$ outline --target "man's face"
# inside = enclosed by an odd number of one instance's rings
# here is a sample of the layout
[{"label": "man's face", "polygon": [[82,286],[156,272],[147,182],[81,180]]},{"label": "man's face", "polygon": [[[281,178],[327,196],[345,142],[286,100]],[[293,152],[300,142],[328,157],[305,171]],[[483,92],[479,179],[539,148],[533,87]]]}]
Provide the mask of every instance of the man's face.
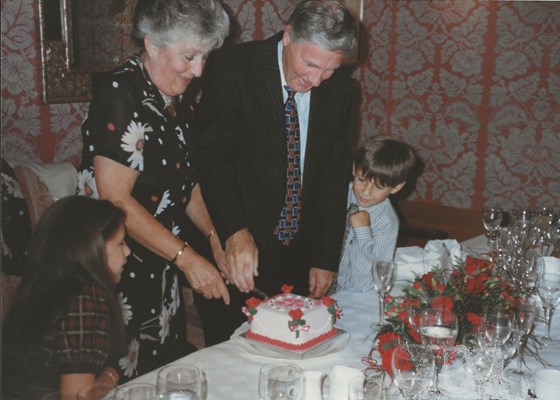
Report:
[{"label": "man's face", "polygon": [[309,42],[295,43],[289,36],[292,27],[288,26],[283,37],[283,50],[282,57],[285,77],[288,85],[297,92],[302,93],[306,92],[319,85],[325,80],[331,77],[335,70],[340,66],[344,56],[343,52],[325,50],[319,46]]}]

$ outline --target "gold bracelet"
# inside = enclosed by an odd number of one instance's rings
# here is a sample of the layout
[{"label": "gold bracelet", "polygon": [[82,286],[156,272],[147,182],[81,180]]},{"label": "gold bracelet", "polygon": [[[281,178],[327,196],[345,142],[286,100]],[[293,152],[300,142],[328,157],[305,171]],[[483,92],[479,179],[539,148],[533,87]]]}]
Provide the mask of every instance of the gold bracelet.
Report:
[{"label": "gold bracelet", "polygon": [[217,233],[215,229],[213,229],[207,234],[207,238],[209,241],[211,237],[215,235],[217,234],[215,233]]},{"label": "gold bracelet", "polygon": [[182,246],[179,250],[175,256],[170,262],[170,263],[174,264],[184,251],[189,245],[186,241],[184,241]]},{"label": "gold bracelet", "polygon": [[118,377],[115,377],[113,373],[108,369],[104,369],[103,373],[106,373],[111,379],[113,383],[113,387],[114,386],[118,383]]}]

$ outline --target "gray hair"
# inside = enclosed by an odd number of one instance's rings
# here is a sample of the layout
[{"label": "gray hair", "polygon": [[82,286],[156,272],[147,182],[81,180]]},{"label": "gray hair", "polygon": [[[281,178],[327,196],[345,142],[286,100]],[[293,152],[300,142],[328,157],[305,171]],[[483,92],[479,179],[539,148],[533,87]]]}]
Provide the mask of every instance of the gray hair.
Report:
[{"label": "gray hair", "polygon": [[144,38],[148,38],[156,47],[163,48],[179,40],[186,40],[200,44],[209,50],[220,47],[229,32],[229,18],[227,14],[219,0],[139,0],[133,18],[133,28],[132,35],[139,46],[143,47]]},{"label": "gray hair", "polygon": [[296,8],[288,20],[288,24],[291,28],[290,38],[297,43],[301,43],[305,41],[311,42],[329,51],[341,51],[348,55],[352,54],[357,49],[357,25],[355,19],[345,6],[339,2],[334,0],[303,0]]}]

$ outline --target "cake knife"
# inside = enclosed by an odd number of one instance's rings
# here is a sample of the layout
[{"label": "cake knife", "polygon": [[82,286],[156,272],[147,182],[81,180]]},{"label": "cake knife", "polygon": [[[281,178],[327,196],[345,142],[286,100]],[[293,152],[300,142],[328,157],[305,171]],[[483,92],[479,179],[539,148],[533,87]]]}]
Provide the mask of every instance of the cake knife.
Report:
[{"label": "cake knife", "polygon": [[250,293],[254,295],[258,298],[261,299],[265,299],[269,297],[265,292],[255,287],[255,288],[250,291]]}]

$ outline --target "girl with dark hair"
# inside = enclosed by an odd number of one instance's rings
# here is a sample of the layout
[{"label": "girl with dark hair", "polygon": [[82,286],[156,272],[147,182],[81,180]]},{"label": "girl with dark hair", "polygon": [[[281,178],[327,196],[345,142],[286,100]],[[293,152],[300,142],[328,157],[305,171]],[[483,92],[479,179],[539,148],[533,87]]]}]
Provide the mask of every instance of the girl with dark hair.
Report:
[{"label": "girl with dark hair", "polygon": [[44,394],[58,390],[75,398],[79,392],[97,383],[106,385],[107,391],[118,383],[119,375],[114,367],[119,357],[127,352],[122,308],[117,298],[115,285],[118,281],[130,250],[125,242],[124,212],[107,200],[97,200],[81,196],[69,196],[58,201],[46,210],[33,233],[28,250],[21,280],[3,325],[2,362],[2,398],[32,400],[41,398]]}]

